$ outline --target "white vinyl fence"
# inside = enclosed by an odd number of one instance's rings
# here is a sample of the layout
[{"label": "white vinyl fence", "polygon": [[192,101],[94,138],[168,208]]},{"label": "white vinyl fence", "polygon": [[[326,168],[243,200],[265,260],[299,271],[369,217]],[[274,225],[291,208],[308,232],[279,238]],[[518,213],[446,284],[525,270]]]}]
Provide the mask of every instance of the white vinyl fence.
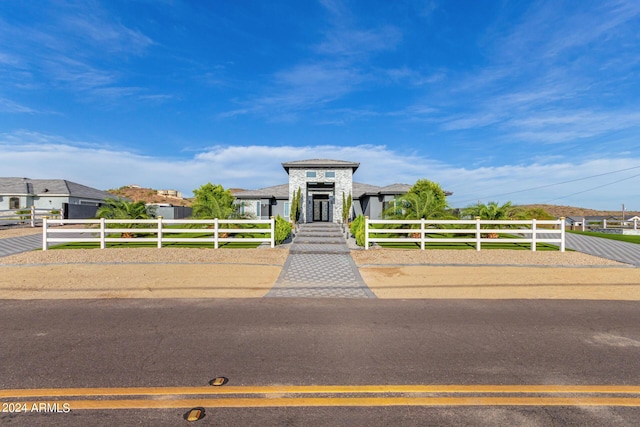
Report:
[{"label": "white vinyl fence", "polygon": [[[556,220],[453,220],[372,220],[365,218],[365,249],[369,249],[369,244],[375,242],[404,243],[411,242],[420,244],[420,248],[424,251],[426,243],[474,243],[477,251],[481,250],[483,243],[527,243],[531,245],[531,250],[535,252],[537,243],[550,243],[558,245],[561,252],[565,252],[565,223],[564,218]],[[396,228],[376,228],[377,225],[399,225],[404,227]],[[405,235],[400,237],[380,236],[386,234]],[[439,237],[433,237],[433,235],[454,235],[454,237],[447,236]],[[539,228],[542,224],[546,228]]]},{"label": "white vinyl fence", "polygon": [[594,220],[588,220],[583,218],[579,225],[581,231],[598,230],[602,229],[606,230],[611,229],[617,229],[638,230],[638,219],[630,220],[614,220],[610,219]]},{"label": "white vinyl fence", "polygon": [[60,214],[52,214],[52,210],[42,209],[36,209],[33,205],[31,208],[27,209],[0,210],[0,225],[15,225],[22,224],[34,227],[42,222],[45,216],[52,217],[60,217]]},{"label": "white vinyl fence", "polygon": [[[234,220],[218,219],[204,220],[182,219],[164,219],[160,217],[156,219],[144,220],[118,219],[43,219],[43,250],[47,250],[50,243],[69,243],[80,242],[99,243],[101,249],[105,248],[107,243],[129,243],[152,242],[157,243],[157,248],[162,248],[164,243],[174,242],[191,243],[210,243],[217,250],[220,243],[233,242],[266,242],[275,248],[275,222],[274,218],[267,220]],[[268,224],[269,228],[234,228],[233,226],[243,224]],[[49,228],[56,224],[72,225],[77,223],[79,228]],[[143,237],[122,237],[123,233],[145,234]],[[260,234],[265,237],[237,237],[238,234]],[[206,234],[206,236],[194,237],[175,236],[178,234]],[[199,227],[165,228],[172,225],[195,225]],[[136,228],[124,227],[133,224]],[[119,225],[123,228],[114,228]]]}]

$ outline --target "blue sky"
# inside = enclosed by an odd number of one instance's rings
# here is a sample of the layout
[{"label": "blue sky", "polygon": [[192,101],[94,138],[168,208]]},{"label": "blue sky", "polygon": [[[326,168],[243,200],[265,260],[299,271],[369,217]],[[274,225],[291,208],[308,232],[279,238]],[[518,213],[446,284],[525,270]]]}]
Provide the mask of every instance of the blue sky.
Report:
[{"label": "blue sky", "polygon": [[186,194],[208,181],[230,187],[257,188],[284,183],[288,180],[280,162],[324,157],[362,163],[354,179],[371,184],[412,183],[421,178],[432,179],[454,193],[449,202],[457,208],[476,202],[550,203],[604,209],[640,209],[640,1],[560,1],[419,0],[392,1],[158,1],[16,1],[0,0],[0,176],[62,178],[103,189],[135,184],[160,189],[177,189]]}]

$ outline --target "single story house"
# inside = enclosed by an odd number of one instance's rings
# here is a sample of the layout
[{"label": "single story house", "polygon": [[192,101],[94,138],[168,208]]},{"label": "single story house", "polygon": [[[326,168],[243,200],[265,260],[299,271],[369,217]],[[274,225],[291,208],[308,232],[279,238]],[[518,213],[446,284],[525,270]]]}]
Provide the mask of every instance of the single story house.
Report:
[{"label": "single story house", "polygon": [[565,225],[568,226],[578,227],[582,227],[584,221],[586,221],[585,227],[590,223],[601,223],[605,220],[613,220],[617,219],[613,216],[573,216],[571,217],[565,217]]},{"label": "single story house", "polygon": [[6,177],[0,177],[0,210],[27,210],[33,206],[39,210],[62,210],[65,204],[71,205],[98,206],[107,198],[119,198],[116,195],[80,184],[62,179],[37,179]]},{"label": "single story house", "polygon": [[312,159],[281,163],[290,178],[288,183],[255,190],[234,192],[241,213],[250,214],[263,219],[278,215],[286,219],[290,218],[291,202],[295,193],[300,189],[302,207],[299,221],[303,223],[318,222],[333,222],[337,223],[342,221],[343,197],[352,196],[352,207],[349,218],[362,214],[373,219],[381,219],[383,210],[398,196],[406,193],[412,186],[408,184],[394,184],[382,187],[353,181],[353,176],[360,164],[355,162],[325,159]]}]

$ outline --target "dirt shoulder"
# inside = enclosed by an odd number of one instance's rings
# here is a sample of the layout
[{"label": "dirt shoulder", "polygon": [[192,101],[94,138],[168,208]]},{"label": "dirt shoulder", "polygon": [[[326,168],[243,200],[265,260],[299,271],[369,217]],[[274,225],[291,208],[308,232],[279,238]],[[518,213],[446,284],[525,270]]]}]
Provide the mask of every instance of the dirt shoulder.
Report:
[{"label": "dirt shoulder", "polygon": [[353,251],[352,255],[364,280],[378,298],[417,298],[492,299],[569,299],[640,300],[640,269],[613,261],[576,252],[541,252],[498,250],[476,251],[419,251],[397,250],[375,250],[371,251]]},{"label": "dirt shoulder", "polygon": [[282,266],[229,264],[55,264],[43,266],[30,265],[26,266],[5,265],[0,267],[0,294],[3,299],[75,299],[98,298],[259,298],[264,296],[275,283]]},{"label": "dirt shoulder", "polygon": [[576,299],[605,300],[631,300],[640,301],[640,269],[632,268],[525,267],[487,266],[460,267],[430,266],[377,267],[372,266],[359,269],[364,280],[378,298],[420,299],[424,298],[479,299]]}]

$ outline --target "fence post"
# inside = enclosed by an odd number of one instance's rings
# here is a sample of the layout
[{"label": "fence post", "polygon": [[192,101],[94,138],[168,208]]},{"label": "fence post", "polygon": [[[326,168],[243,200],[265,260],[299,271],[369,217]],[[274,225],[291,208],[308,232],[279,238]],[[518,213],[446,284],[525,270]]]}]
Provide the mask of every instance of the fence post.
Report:
[{"label": "fence post", "polygon": [[368,250],[369,248],[369,217],[367,216],[365,216],[365,250]]},{"label": "fence post", "polygon": [[536,245],[537,229],[537,225],[535,217],[533,220],[532,218],[532,228],[531,239],[532,237],[531,249],[532,251],[536,251]]},{"label": "fence post", "polygon": [[271,232],[271,248],[275,248],[275,220],[274,216],[271,216],[270,218]]},{"label": "fence post", "polygon": [[100,218],[100,249],[105,249],[106,245],[105,236],[106,238],[106,222],[105,218]]},{"label": "fence post", "polygon": [[633,224],[633,229],[636,230],[637,230],[637,219],[634,219]]},{"label": "fence post", "polygon": [[32,205],[30,211],[30,225],[31,227],[35,227],[35,207],[36,206]]},{"label": "fence post", "polygon": [[480,223],[480,217],[478,216],[475,217],[476,223],[476,250],[479,251],[481,250],[481,242]]},{"label": "fence post", "polygon": [[586,231],[586,218],[583,217],[582,220],[582,230],[580,231]]},{"label": "fence post", "polygon": [[157,228],[157,246],[158,248],[162,248],[162,244],[163,234],[162,232],[163,228],[163,216],[158,216],[157,219],[158,223]]},{"label": "fence post", "polygon": [[219,224],[219,219],[217,218],[215,218],[214,223],[214,248],[217,249],[219,248],[219,236],[218,232]]},{"label": "fence post", "polygon": [[43,220],[43,235],[42,246],[42,250],[45,251],[48,249],[47,235],[48,227],[48,222],[47,224],[48,217],[44,215]]},{"label": "fence post", "polygon": [[425,250],[425,219],[423,218],[421,218],[421,234],[420,232],[421,238],[421,250]]},{"label": "fence post", "polygon": [[605,218],[603,218],[603,229],[605,229],[606,231],[607,227],[607,219]]},{"label": "fence post", "polygon": [[565,252],[565,217],[561,217],[560,219],[561,223],[560,225],[561,235],[560,252]]}]

